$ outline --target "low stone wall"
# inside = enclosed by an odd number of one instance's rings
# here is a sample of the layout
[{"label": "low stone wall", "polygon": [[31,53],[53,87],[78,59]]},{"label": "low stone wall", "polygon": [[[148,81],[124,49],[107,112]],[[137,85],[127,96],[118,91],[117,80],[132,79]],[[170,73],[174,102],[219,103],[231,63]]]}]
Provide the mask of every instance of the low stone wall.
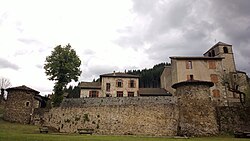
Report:
[{"label": "low stone wall", "polygon": [[138,135],[170,136],[173,136],[177,134],[178,112],[176,103],[176,98],[172,97],[129,97],[131,98],[123,97],[115,98],[96,98],[74,99],[68,99],[63,101],[62,105],[58,108],[54,108],[44,115],[45,124],[57,128],[61,132],[77,132],[77,129],[81,129],[86,128],[94,129],[94,133],[98,134],[129,135],[133,134]]},{"label": "low stone wall", "polygon": [[242,108],[244,107],[218,107],[216,108],[217,116],[217,121],[220,133],[232,133],[235,131],[250,131],[250,107]]}]

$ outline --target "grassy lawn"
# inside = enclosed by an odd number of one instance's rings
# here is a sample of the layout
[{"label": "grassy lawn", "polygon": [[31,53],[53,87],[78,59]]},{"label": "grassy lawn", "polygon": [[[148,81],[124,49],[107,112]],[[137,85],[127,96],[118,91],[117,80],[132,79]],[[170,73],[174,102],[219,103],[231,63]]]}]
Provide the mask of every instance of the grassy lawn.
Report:
[{"label": "grassy lawn", "polygon": [[114,136],[94,135],[89,135],[69,134],[63,134],[53,133],[51,132],[47,134],[41,134],[39,133],[39,129],[37,126],[29,125],[24,125],[15,123],[11,123],[3,121],[1,116],[0,118],[0,141],[208,141],[212,140],[217,141],[250,141],[249,139],[237,139],[229,136],[211,137],[198,138],[182,139],[177,139],[165,137],[150,137],[130,136]]}]

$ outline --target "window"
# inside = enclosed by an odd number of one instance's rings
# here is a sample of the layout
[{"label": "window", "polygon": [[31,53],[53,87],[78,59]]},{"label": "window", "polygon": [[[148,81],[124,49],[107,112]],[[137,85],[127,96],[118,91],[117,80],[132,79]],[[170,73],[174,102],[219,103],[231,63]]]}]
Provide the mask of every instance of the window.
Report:
[{"label": "window", "polygon": [[218,97],[216,98],[220,97],[220,91],[217,89],[215,89],[211,92],[213,93],[213,97]]},{"label": "window", "polygon": [[212,51],[212,57],[216,56],[215,55],[215,51],[213,49]]},{"label": "window", "polygon": [[29,107],[30,106],[30,102],[28,100],[25,105],[27,106],[25,107]]},{"label": "window", "polygon": [[135,88],[135,81],[133,80],[129,80],[129,88]]},{"label": "window", "polygon": [[118,81],[117,79],[116,86],[119,87],[123,87],[123,82],[120,78]]},{"label": "window", "polygon": [[106,83],[106,91],[110,92],[110,83]]},{"label": "window", "polygon": [[187,80],[194,80],[194,76],[192,75],[187,75]]},{"label": "window", "polygon": [[208,57],[212,57],[211,52],[209,52],[208,55]]},{"label": "window", "polygon": [[134,92],[128,92],[128,97],[134,97]]},{"label": "window", "polygon": [[216,69],[216,62],[214,61],[208,61],[209,69]]},{"label": "window", "polygon": [[89,97],[98,97],[98,93],[100,92],[96,91],[89,91]]},{"label": "window", "polygon": [[210,77],[212,82],[214,83],[218,83],[218,76],[215,74],[211,74]]},{"label": "window", "polygon": [[192,61],[186,61],[186,69],[192,69]]},{"label": "window", "polygon": [[223,47],[223,49],[224,53],[228,53],[228,48],[227,47]]},{"label": "window", "polygon": [[123,91],[117,91],[117,97],[123,97]]}]

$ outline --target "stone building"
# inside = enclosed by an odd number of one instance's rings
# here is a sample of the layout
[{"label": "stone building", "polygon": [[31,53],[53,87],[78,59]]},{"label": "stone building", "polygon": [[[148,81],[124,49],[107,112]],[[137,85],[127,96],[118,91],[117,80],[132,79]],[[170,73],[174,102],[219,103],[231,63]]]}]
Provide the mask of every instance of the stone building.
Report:
[{"label": "stone building", "polygon": [[21,86],[9,88],[7,90],[8,94],[3,116],[4,120],[13,122],[17,122],[27,124],[31,123],[33,113],[35,108],[44,107],[45,105],[44,101],[42,100],[42,96],[39,95],[39,92],[24,85]]},{"label": "stone building", "polygon": [[233,53],[232,45],[227,44],[222,42],[219,42],[213,46],[206,52],[200,57],[175,57],[177,56],[170,57],[171,61],[171,66],[166,66],[161,76],[161,86],[174,95],[175,91],[171,86],[176,83],[192,79],[197,80],[208,81],[212,81],[215,85],[210,88],[210,98],[216,103],[220,105],[229,105],[229,103],[235,103],[239,102],[239,94],[229,91],[228,87],[244,92],[247,86],[247,77],[246,73],[236,70],[235,63]]},{"label": "stone building", "polygon": [[197,136],[209,136],[213,135],[218,134],[218,130],[216,118],[216,112],[215,108],[212,103],[210,97],[209,99],[210,93],[210,89],[214,84],[214,83],[206,81],[192,80],[186,80],[188,81],[183,81],[175,84],[171,86],[176,89],[176,96],[178,100],[179,119],[178,122],[177,133],[178,135]]},{"label": "stone building", "polygon": [[119,72],[114,72],[112,73],[100,75],[100,82],[81,82],[80,84],[81,92],[80,96],[81,98],[84,97],[131,97],[138,96],[139,84],[139,76],[135,75],[128,74]]}]

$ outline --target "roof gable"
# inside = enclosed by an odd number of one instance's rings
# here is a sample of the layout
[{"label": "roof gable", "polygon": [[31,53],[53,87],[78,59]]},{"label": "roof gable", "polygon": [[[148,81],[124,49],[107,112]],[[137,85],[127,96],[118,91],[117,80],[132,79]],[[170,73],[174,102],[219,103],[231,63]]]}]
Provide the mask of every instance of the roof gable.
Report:
[{"label": "roof gable", "polygon": [[101,86],[100,82],[81,82],[79,86],[80,88],[85,89],[101,89]]},{"label": "roof gable", "polygon": [[118,72],[113,72],[115,73],[111,73],[100,75],[100,77],[114,77],[127,78],[139,78],[139,76],[138,75],[134,75],[126,73]]},{"label": "roof gable", "polygon": [[13,87],[6,89],[7,91],[14,90],[18,90],[29,91],[37,93],[37,94],[40,93],[40,92],[28,87],[24,85],[21,86]]}]

